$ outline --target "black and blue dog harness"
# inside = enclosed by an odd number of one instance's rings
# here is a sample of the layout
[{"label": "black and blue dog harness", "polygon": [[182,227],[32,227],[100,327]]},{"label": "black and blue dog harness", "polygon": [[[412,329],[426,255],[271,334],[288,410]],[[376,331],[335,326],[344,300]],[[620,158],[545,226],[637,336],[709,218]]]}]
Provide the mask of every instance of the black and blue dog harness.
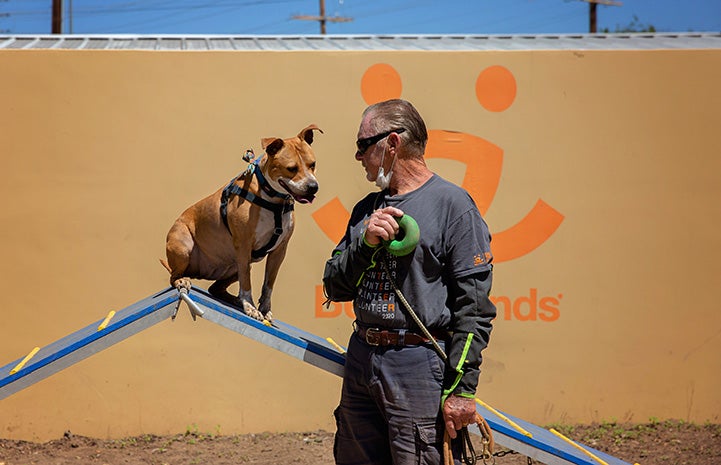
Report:
[{"label": "black and blue dog harness", "polygon": [[[279,192],[272,188],[262,173],[259,164],[259,160],[255,160],[243,173],[232,179],[222,192],[220,206],[221,219],[230,233],[227,215],[227,209],[229,200],[232,195],[236,195],[244,198],[252,203],[270,211],[274,213],[274,231],[272,236],[267,244],[259,249],[252,251],[251,255],[253,259],[260,259],[266,256],[269,252],[276,244],[283,231],[282,224],[282,215],[295,209],[292,196]],[[259,186],[265,193],[274,198],[279,198],[284,201],[280,203],[273,203],[237,185],[236,181],[248,175],[252,176],[253,174],[256,176]]]}]

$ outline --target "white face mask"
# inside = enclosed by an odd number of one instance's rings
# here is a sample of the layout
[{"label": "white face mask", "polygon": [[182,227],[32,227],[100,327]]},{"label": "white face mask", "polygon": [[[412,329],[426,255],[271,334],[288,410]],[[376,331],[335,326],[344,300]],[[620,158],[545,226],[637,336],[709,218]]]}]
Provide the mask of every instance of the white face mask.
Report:
[{"label": "white face mask", "polygon": [[[383,166],[386,150],[384,150],[380,165],[375,181],[376,186],[383,190],[389,188],[391,178],[393,173],[393,167],[397,158],[393,159],[389,172],[385,174]],[[387,150],[387,144],[386,147]]]}]

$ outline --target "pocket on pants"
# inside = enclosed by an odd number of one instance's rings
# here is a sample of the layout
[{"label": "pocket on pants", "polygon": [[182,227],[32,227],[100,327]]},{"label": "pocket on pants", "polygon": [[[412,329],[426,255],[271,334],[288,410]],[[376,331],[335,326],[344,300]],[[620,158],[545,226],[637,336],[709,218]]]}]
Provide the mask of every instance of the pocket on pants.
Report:
[{"label": "pocket on pants", "polygon": [[441,464],[440,460],[442,452],[442,436],[439,422],[435,419],[431,420],[418,420],[413,423],[416,446],[416,462],[418,465]]},{"label": "pocket on pants", "polygon": [[440,384],[442,384],[444,379],[445,363],[437,353],[433,350],[427,350],[429,368],[434,380],[435,380]]}]

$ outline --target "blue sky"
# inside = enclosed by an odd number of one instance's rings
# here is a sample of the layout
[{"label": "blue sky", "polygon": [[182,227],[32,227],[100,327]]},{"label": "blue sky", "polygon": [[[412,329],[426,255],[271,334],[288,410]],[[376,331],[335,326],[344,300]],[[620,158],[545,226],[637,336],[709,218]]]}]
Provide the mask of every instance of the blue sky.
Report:
[{"label": "blue sky", "polygon": [[[579,0],[326,0],[326,16],[353,18],[348,22],[327,23],[327,34],[555,34],[588,32],[588,4]],[[318,15],[320,0],[63,0],[65,13],[63,32],[82,34],[319,34],[319,22],[293,19],[297,15]],[[660,32],[721,32],[721,0],[618,0],[619,6],[598,5],[598,30],[624,28],[633,23],[643,26],[652,25]],[[0,0],[0,32],[12,34],[50,34],[50,13],[52,0]]]}]

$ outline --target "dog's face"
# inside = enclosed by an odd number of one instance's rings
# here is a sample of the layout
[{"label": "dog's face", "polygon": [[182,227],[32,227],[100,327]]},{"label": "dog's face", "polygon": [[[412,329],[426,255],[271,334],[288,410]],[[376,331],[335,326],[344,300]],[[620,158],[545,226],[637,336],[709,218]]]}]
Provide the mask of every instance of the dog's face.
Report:
[{"label": "dog's face", "polygon": [[316,161],[311,145],[313,141],[313,130],[324,132],[315,125],[310,125],[299,133],[296,137],[287,139],[273,138],[262,139],[262,146],[268,157],[265,167],[265,174],[274,189],[280,192],[288,192],[298,203],[312,203],[319,188],[315,175]]}]

